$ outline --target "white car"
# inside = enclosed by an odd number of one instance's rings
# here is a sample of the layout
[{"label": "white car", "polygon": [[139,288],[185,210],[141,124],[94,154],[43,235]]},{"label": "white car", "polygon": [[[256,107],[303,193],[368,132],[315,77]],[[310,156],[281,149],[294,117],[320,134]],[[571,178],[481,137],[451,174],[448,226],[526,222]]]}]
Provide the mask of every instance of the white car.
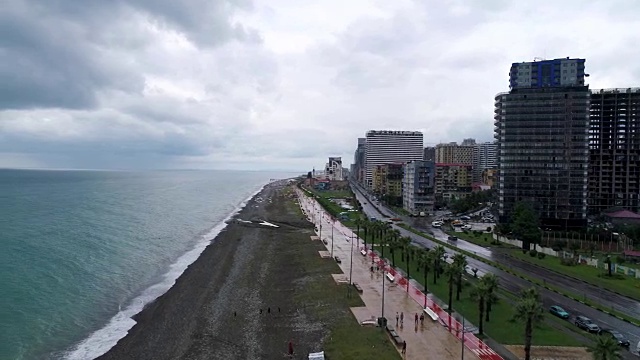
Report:
[{"label": "white car", "polygon": [[461,229],[466,230],[471,230],[472,228],[472,226],[468,224],[461,227],[463,228]]}]

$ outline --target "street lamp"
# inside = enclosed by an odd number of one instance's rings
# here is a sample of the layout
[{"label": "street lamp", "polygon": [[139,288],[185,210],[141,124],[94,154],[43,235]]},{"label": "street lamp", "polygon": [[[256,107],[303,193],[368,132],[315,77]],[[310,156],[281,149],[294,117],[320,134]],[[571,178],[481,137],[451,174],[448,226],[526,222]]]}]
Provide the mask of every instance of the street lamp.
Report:
[{"label": "street lamp", "polygon": [[331,256],[333,259],[334,247],[334,226],[335,222],[332,218],[331,220],[331,252]]},{"label": "street lamp", "polygon": [[461,340],[461,359],[464,360],[464,356],[465,340],[465,334],[467,333],[474,332],[471,330],[467,331],[465,328],[465,319],[463,316],[462,321],[462,328],[461,333],[462,331]]}]

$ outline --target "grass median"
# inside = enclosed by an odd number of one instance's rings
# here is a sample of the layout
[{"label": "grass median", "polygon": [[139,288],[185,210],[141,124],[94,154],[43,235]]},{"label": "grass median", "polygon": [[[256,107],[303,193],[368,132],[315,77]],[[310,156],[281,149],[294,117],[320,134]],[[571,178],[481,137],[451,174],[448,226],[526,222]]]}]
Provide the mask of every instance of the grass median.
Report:
[{"label": "grass median", "polygon": [[536,257],[532,257],[528,254],[522,253],[522,251],[515,250],[509,252],[510,255],[523,261],[540,266],[553,271],[571,276],[596,286],[614,291],[640,301],[640,279],[636,279],[629,276],[608,278],[606,271],[589,265],[581,265],[569,266],[561,264],[561,259],[557,257],[547,256],[541,259]]},{"label": "grass median", "polygon": [[[484,322],[484,330],[485,334],[501,344],[510,345],[519,345],[524,343],[524,323],[509,322],[515,312],[511,301],[501,294],[499,302],[493,306],[489,322]],[[567,337],[563,332],[556,327],[545,323],[534,331],[533,345],[546,346],[579,346],[580,342],[571,337]],[[464,282],[463,290],[459,301],[455,301],[455,288],[454,292],[454,300],[452,306],[454,311],[460,314],[477,326],[479,318],[478,305],[477,301],[472,300],[470,295],[476,279],[469,277]],[[445,277],[440,277],[434,285],[433,280],[433,273],[430,273],[427,280],[428,284],[428,291],[444,302],[448,302],[448,284]],[[412,261],[410,276],[424,286],[424,273],[420,270],[416,270],[417,265]],[[408,266],[396,253],[396,266],[406,272]],[[385,251],[386,258],[390,258],[388,251]],[[378,252],[380,247],[374,247]]]},{"label": "grass median", "polygon": [[581,294],[575,294],[558,287],[549,285],[538,279],[533,278],[522,273],[506,267],[496,262],[486,259],[468,251],[456,247],[437,239],[430,235],[417,230],[404,224],[399,226],[418,235],[422,236],[431,240],[432,241],[458,252],[511,274],[517,276],[534,284],[538,285],[574,300],[582,302],[591,307],[603,312],[608,313],[618,318],[631,323],[637,326],[640,326],[640,320],[622,313],[605,305],[592,301]]}]

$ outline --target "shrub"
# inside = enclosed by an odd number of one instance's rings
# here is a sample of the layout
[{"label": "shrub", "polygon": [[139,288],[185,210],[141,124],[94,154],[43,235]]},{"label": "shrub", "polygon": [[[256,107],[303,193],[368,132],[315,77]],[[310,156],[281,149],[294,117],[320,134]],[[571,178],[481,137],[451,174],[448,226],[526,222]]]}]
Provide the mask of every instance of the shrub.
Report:
[{"label": "shrub", "polygon": [[532,257],[536,257],[538,253],[534,248],[533,250],[531,250],[529,251],[529,255]]},{"label": "shrub", "polygon": [[529,251],[527,249],[522,249],[523,254],[525,254]]},{"label": "shrub", "polygon": [[544,252],[539,252],[538,254],[538,258],[540,259],[544,259],[546,255]]},{"label": "shrub", "polygon": [[572,266],[576,265],[575,260],[572,258],[562,258],[561,260],[561,264],[567,266]]},{"label": "shrub", "polygon": [[625,260],[625,258],[619,255],[617,256],[616,257],[616,263],[619,264],[624,264]]}]

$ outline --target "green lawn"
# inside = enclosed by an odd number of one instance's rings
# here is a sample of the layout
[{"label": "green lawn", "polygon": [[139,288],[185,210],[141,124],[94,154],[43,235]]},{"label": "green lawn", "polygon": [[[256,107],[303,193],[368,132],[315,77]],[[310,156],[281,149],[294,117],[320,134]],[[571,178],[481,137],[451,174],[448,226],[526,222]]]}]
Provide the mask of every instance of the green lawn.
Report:
[{"label": "green lawn", "polygon": [[493,241],[492,233],[484,233],[477,235],[471,231],[467,232],[456,232],[450,229],[443,228],[446,233],[459,238],[475,244],[480,246],[487,247],[491,246],[491,242]]},{"label": "green lawn", "polygon": [[[485,323],[485,334],[502,344],[524,344],[524,324],[509,322],[513,314],[513,305],[503,295],[501,301],[493,307],[490,321]],[[539,328],[534,331],[533,345],[562,346],[577,346],[581,344],[555,327],[545,323]],[[471,278],[465,282],[460,301],[455,301],[455,288],[454,293],[453,309],[471,321],[476,327],[478,323],[478,304],[471,299],[469,294],[475,280]],[[428,290],[445,303],[448,301],[448,284],[443,276],[434,285],[432,272],[428,279]],[[424,272],[416,270],[416,264],[412,262],[411,276],[424,286]],[[406,271],[406,263],[402,262],[399,252],[396,256],[396,266]],[[385,248],[385,257],[391,259],[389,251]]]},{"label": "green lawn", "polygon": [[546,268],[558,272],[572,276],[592,284],[599,287],[612,290],[632,298],[640,300],[640,280],[627,276],[623,279],[602,277],[597,276],[606,273],[606,271],[595,267],[586,265],[567,266],[560,264],[560,258],[552,256],[547,256],[542,259],[531,257],[528,253],[523,255],[522,251],[515,250],[510,252],[511,255],[517,258]]}]

